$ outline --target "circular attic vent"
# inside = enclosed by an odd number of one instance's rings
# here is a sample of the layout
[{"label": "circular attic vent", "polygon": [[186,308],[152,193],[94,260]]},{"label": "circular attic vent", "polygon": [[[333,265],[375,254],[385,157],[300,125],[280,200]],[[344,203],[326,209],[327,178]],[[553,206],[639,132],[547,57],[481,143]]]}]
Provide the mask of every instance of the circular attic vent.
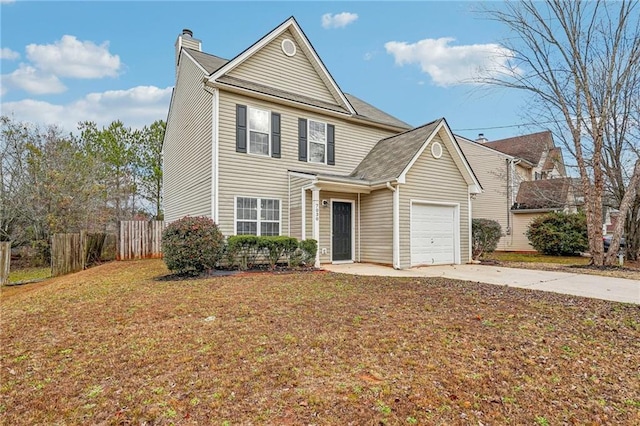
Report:
[{"label": "circular attic vent", "polygon": [[434,142],[431,147],[431,152],[433,157],[437,159],[441,158],[441,157],[443,153],[442,145],[438,142]]},{"label": "circular attic vent", "polygon": [[294,42],[292,40],[288,39],[284,39],[281,44],[282,51],[288,56],[291,57],[295,55],[296,53],[296,46]]}]

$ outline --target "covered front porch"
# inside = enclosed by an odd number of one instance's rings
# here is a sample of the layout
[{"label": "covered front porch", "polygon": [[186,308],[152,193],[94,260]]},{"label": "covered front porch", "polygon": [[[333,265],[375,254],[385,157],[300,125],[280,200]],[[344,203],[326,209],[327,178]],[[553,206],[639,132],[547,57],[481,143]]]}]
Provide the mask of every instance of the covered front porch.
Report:
[{"label": "covered front porch", "polygon": [[396,182],[373,183],[350,177],[327,175],[289,171],[290,235],[302,240],[312,238],[319,242],[315,263],[318,268],[322,264],[334,264],[360,262],[373,262],[394,265],[394,242],[393,209],[395,186]]}]

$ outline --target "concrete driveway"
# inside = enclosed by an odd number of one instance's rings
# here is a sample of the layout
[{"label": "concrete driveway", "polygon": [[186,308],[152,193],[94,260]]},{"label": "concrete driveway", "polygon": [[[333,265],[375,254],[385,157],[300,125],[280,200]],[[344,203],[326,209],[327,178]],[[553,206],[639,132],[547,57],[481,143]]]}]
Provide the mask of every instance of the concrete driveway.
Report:
[{"label": "concrete driveway", "polygon": [[334,272],[361,275],[411,277],[439,277],[538,290],[627,303],[640,304],[640,282],[635,280],[562,272],[521,269],[481,265],[446,265],[414,268],[406,270],[396,270],[391,267],[362,263],[340,264],[323,265],[324,269]]}]

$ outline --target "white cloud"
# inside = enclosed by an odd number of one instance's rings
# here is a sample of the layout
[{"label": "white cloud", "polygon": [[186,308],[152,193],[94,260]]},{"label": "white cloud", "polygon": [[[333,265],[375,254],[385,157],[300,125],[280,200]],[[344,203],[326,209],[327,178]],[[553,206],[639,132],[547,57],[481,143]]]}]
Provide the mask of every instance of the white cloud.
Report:
[{"label": "white cloud", "polygon": [[44,45],[30,44],[26,46],[27,57],[38,68],[58,76],[90,79],[117,76],[121,66],[119,55],[112,55],[109,51],[109,42],[104,42],[100,46],[90,41],[80,41],[75,36],[65,35],[53,44]]},{"label": "white cloud", "polygon": [[13,60],[17,59],[21,56],[20,55],[19,53],[14,51],[9,48],[1,48],[0,51],[0,59]]},{"label": "white cloud", "polygon": [[0,92],[4,95],[8,90],[18,88],[37,95],[47,94],[62,93],[67,89],[63,83],[54,75],[43,73],[30,65],[20,64],[19,68],[9,74],[3,74],[0,79],[1,88]]},{"label": "white cloud", "polygon": [[127,125],[138,129],[159,119],[166,119],[172,88],[168,87],[163,89],[153,86],[139,86],[126,90],[108,91],[100,93],[90,93],[83,98],[65,105],[56,104],[30,99],[13,102],[1,103],[0,113],[4,115],[12,115],[17,121],[26,121],[41,124],[56,124],[67,132],[76,131],[78,122],[85,121],[95,121],[100,127],[105,126],[115,120],[121,120]]},{"label": "white cloud", "polygon": [[390,41],[385,44],[386,52],[394,56],[396,64],[401,66],[407,64],[419,64],[423,72],[429,74],[434,83],[439,86],[445,87],[458,84],[470,83],[481,74],[485,77],[494,75],[507,67],[512,52],[499,44],[481,44],[454,46],[449,45],[456,39],[448,38],[426,39],[413,43]]},{"label": "white cloud", "polygon": [[322,27],[326,29],[335,28],[341,28],[346,26],[358,19],[358,15],[354,13],[346,12],[335,14],[327,13],[322,16]]},{"label": "white cloud", "polygon": [[6,4],[13,3],[16,1],[14,0],[0,0],[0,4]]}]

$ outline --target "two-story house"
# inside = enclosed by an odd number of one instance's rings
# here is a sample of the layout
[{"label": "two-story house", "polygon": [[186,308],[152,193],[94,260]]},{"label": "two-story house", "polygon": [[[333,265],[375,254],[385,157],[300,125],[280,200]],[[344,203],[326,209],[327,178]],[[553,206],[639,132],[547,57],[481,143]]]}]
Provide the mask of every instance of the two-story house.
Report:
[{"label": "two-story house", "polygon": [[579,201],[576,195],[576,183],[574,179],[567,177],[561,147],[556,147],[550,130],[536,133],[493,141],[488,141],[481,133],[475,141],[460,136],[456,136],[461,148],[483,186],[484,192],[476,196],[473,202],[473,218],[485,218],[497,220],[503,229],[503,236],[500,240],[497,249],[501,251],[534,251],[525,233],[531,221],[542,214],[552,211],[575,211]]},{"label": "two-story house", "polygon": [[230,61],[202,52],[202,43],[185,29],[176,41],[176,82],[170,106],[164,143],[164,204],[166,221],[172,221],[187,215],[204,215],[215,219],[224,234],[287,235],[301,239],[316,238],[319,247],[316,264],[334,262],[371,262],[394,265],[395,269],[427,264],[463,263],[470,260],[470,196],[482,190],[444,118],[415,128],[340,89],[294,18],[290,18]]}]

